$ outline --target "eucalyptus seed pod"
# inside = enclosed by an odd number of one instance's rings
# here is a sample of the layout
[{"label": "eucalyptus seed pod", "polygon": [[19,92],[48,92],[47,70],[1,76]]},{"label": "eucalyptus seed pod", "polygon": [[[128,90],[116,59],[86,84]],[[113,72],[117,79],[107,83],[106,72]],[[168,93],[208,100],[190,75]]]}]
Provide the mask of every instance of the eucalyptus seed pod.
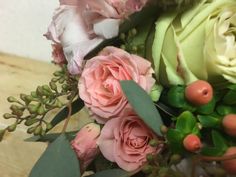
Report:
[{"label": "eucalyptus seed pod", "polygon": [[13,118],[16,118],[16,116],[8,113],[6,113],[2,116],[6,119]]},{"label": "eucalyptus seed pod", "polygon": [[32,134],[35,130],[37,126],[32,126],[34,127],[31,127],[27,129],[27,133]]},{"label": "eucalyptus seed pod", "polygon": [[37,113],[38,109],[40,105],[40,103],[36,103],[38,104],[30,104],[28,105],[28,109],[31,114],[36,113]]},{"label": "eucalyptus seed pod", "polygon": [[33,91],[32,90],[31,95],[33,98],[38,98],[37,92]]},{"label": "eucalyptus seed pod", "polygon": [[53,127],[51,123],[46,122],[45,125],[46,123],[46,130],[49,130],[53,128],[51,127]]},{"label": "eucalyptus seed pod", "polygon": [[55,82],[50,82],[49,84],[51,89],[57,91],[57,86]]},{"label": "eucalyptus seed pod", "polygon": [[170,158],[170,164],[176,164],[180,163],[182,159],[181,155],[177,154],[173,154]]},{"label": "eucalyptus seed pod", "polygon": [[46,111],[44,107],[45,106],[41,104],[38,108],[37,111],[37,112],[39,115],[43,115]]},{"label": "eucalyptus seed pod", "polygon": [[7,99],[7,101],[12,103],[13,102],[17,102],[17,99],[15,97],[11,96],[10,95]]},{"label": "eucalyptus seed pod", "polygon": [[148,154],[147,153],[146,158],[148,162],[153,162],[154,160],[154,155],[152,154]]},{"label": "eucalyptus seed pod", "polygon": [[44,92],[42,86],[38,86],[36,90],[37,95],[44,95]]},{"label": "eucalyptus seed pod", "polygon": [[62,75],[61,71],[57,71],[52,74],[57,77]]},{"label": "eucalyptus seed pod", "polygon": [[148,164],[147,164],[143,166],[142,171],[143,173],[148,174],[152,173],[153,168],[154,167]]},{"label": "eucalyptus seed pod", "polygon": [[26,96],[28,95],[21,93],[20,96],[21,100],[26,101]]},{"label": "eucalyptus seed pod", "polygon": [[157,147],[158,145],[159,144],[157,139],[151,139],[153,140],[149,141],[149,145],[153,147]]},{"label": "eucalyptus seed pod", "polygon": [[39,125],[35,128],[34,133],[34,135],[37,136],[37,135],[41,135],[42,131],[42,127],[43,126]]},{"label": "eucalyptus seed pod", "polygon": [[38,119],[34,119],[34,117],[32,120],[32,118],[27,120],[26,119],[25,124],[26,126],[30,126],[33,125],[33,124],[38,122],[39,120]]},{"label": "eucalyptus seed pod", "polygon": [[15,131],[17,124],[18,123],[15,123],[7,127],[7,129],[10,133],[11,132]]}]

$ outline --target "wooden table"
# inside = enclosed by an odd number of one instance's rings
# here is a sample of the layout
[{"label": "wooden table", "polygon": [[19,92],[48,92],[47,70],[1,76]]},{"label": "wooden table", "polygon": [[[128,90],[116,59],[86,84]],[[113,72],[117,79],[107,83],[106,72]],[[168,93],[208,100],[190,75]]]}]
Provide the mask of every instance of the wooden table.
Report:
[{"label": "wooden table", "polygon": [[[2,118],[2,115],[7,112],[10,112],[9,109],[10,104],[6,100],[8,96],[20,97],[19,96],[20,93],[29,93],[34,90],[35,90],[37,86],[48,83],[53,72],[58,69],[57,67],[52,64],[31,60],[24,58],[16,57],[3,54],[0,54],[0,128],[4,128],[12,122],[11,120],[6,120]],[[35,163],[46,147],[48,145],[45,143],[38,143],[24,142],[23,140],[27,137],[26,130],[24,126],[20,126],[15,132],[10,134],[8,133],[0,144],[0,169],[1,177],[27,177],[29,172],[33,165]]]}]

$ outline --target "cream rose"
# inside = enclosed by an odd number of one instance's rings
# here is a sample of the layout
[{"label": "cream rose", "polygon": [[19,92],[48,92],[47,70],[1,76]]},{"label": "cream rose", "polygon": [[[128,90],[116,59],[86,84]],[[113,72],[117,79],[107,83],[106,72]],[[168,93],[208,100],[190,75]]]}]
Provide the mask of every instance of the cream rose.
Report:
[{"label": "cream rose", "polygon": [[214,84],[221,83],[227,81],[234,83],[236,83],[236,44],[235,40],[236,28],[236,0],[202,0],[192,8],[182,13],[169,13],[164,15],[159,18],[156,24],[156,30],[155,39],[153,45],[153,55],[155,67],[155,71],[160,80],[164,84],[188,84],[198,79],[207,80]]}]

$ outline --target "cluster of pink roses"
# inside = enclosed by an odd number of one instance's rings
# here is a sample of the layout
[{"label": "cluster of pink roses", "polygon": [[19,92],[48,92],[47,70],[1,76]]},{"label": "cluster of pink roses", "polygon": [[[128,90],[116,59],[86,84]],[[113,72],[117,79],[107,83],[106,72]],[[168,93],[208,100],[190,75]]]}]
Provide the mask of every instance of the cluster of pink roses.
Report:
[{"label": "cluster of pink roses", "polygon": [[[72,143],[72,146],[77,153],[79,158],[83,160],[83,169],[91,161],[97,153],[97,149],[99,148],[104,157],[110,161],[115,162],[123,169],[127,171],[133,171],[141,168],[146,161],[146,155],[149,154],[157,153],[161,150],[161,146],[154,148],[149,145],[150,140],[159,138],[153,133],[135,113],[132,109],[123,93],[119,83],[120,80],[133,80],[149,93],[155,81],[152,77],[153,70],[150,62],[136,55],[132,55],[121,49],[113,47],[106,47],[98,55],[87,61],[79,81],[79,95],[84,101],[87,108],[92,112],[94,117],[98,123],[105,124],[101,131],[97,126],[97,124],[93,123],[82,128],[75,139]],[[92,131],[87,131],[89,126]],[[86,151],[87,155],[84,155]]]},{"label": "cluster of pink roses", "polygon": [[53,47],[53,55],[55,63],[60,64],[67,62],[68,69],[71,74],[81,74],[79,81],[79,95],[92,114],[92,116],[99,124],[105,124],[101,131],[99,125],[95,123],[91,123],[83,127],[71,143],[81,162],[81,168],[83,171],[100,151],[105,158],[112,162],[116,162],[121,168],[127,171],[133,171],[138,169],[143,166],[146,161],[146,155],[156,153],[160,151],[162,147],[151,147],[148,141],[158,138],[144,123],[135,113],[122,92],[119,81],[122,80],[133,80],[141,86],[145,91],[149,92],[156,81],[152,78],[153,70],[150,62],[136,55],[130,54],[121,49],[113,47],[106,47],[96,56],[89,60],[84,64],[83,58],[94,48],[105,39],[113,38],[119,34],[119,26],[123,19],[127,17],[131,14],[142,9],[149,0],[60,0],[60,6],[55,12],[53,19],[45,36],[54,42]]},{"label": "cluster of pink roses", "polygon": [[61,48],[57,47],[56,49],[54,46],[54,54],[64,53],[64,55],[56,55],[62,58],[55,57],[56,63],[63,61],[67,61],[68,65],[68,69],[71,74],[79,74],[82,72],[83,62],[83,58],[93,49],[105,39],[113,38],[118,35],[119,29],[119,25],[124,18],[137,11],[141,10],[148,0],[80,0],[60,0],[60,6],[55,12],[51,23],[45,36],[56,44],[61,46]]}]

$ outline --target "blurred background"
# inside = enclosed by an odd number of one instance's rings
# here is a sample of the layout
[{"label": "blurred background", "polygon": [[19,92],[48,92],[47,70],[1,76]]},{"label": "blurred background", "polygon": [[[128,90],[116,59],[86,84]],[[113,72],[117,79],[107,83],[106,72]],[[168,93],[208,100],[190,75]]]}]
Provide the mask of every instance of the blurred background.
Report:
[{"label": "blurred background", "polygon": [[43,34],[47,31],[47,27],[51,21],[52,15],[54,10],[59,4],[59,0],[0,0],[0,53],[5,53],[12,54],[18,56],[22,56],[27,58],[40,60],[45,61],[51,61],[51,50],[50,41],[47,41]]}]

